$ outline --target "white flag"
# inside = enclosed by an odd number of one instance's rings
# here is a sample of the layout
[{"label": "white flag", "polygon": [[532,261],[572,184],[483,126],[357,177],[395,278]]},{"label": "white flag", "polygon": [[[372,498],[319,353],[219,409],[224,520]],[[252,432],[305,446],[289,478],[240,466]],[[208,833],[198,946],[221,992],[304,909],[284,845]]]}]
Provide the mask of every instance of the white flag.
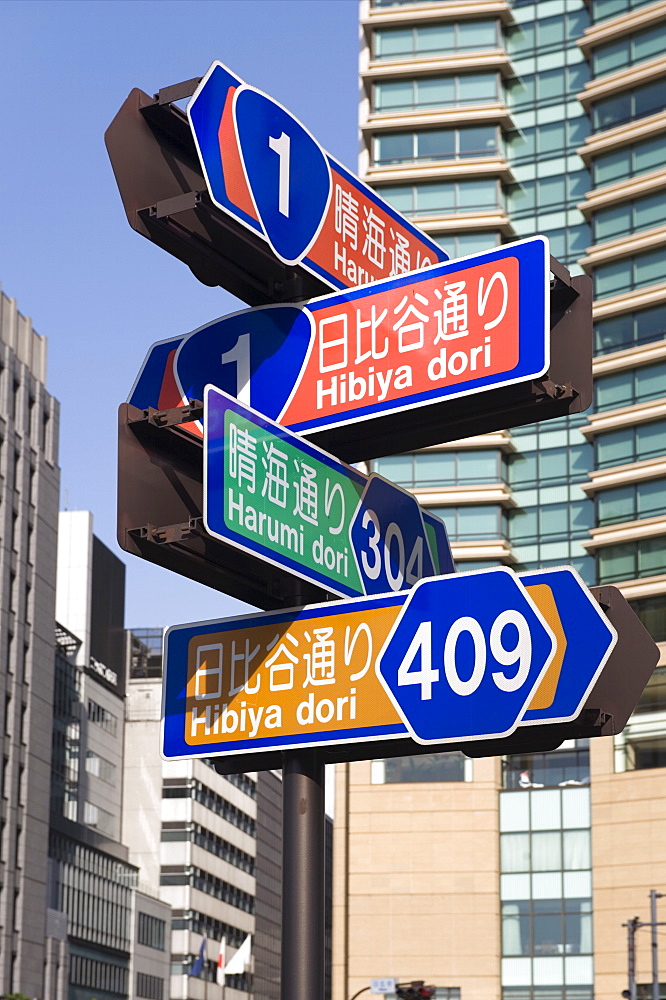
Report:
[{"label": "white flag", "polygon": [[216,980],[218,985],[223,986],[225,985],[225,973],[226,951],[226,937],[223,937],[220,946],[217,964]]},{"label": "white flag", "polygon": [[245,939],[242,944],[226,965],[224,971],[224,975],[241,974],[249,968],[251,960],[251,935],[248,935]]}]

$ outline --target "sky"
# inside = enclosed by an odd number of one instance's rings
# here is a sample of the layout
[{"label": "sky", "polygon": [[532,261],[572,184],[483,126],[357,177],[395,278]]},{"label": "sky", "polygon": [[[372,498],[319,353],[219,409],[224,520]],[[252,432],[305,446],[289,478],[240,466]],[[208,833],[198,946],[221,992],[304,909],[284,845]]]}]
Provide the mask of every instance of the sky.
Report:
[{"label": "sky", "polygon": [[303,122],[324,148],[355,172],[357,157],[358,0],[0,0],[0,35],[3,39],[0,174],[0,285],[48,341],[48,389],[60,402],[61,509],[93,511],[95,534],[127,564],[126,626],[160,626],[241,614],[247,605],[120,551],[116,541],[116,468],[117,406],[126,399],[150,344],[186,332],[246,306],[227,292],[202,286],[182,263],[132,230],[127,223],[104,144],[104,133],[132,87],[152,94],[169,85],[204,75],[213,60],[221,60],[246,81],[274,97]]}]

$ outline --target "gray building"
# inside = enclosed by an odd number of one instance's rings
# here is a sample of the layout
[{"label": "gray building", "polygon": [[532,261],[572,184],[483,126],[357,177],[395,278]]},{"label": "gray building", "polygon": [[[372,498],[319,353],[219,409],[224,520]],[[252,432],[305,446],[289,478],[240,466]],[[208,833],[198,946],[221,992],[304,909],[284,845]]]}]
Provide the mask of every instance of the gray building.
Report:
[{"label": "gray building", "polygon": [[57,454],[59,409],[57,401],[46,392],[46,340],[34,332],[31,321],[19,312],[15,301],[0,293],[0,608],[0,702],[4,735],[1,779],[0,864],[0,993],[19,991],[42,998],[45,945],[46,888],[51,754],[54,600],[59,472]]},{"label": "gray building", "polygon": [[[224,776],[216,772],[213,759],[163,761],[160,756],[160,728],[162,685],[162,628],[146,628],[127,632],[128,679],[123,818],[123,840],[130,848],[130,861],[139,866],[154,889],[171,904],[173,914],[171,1000],[220,1000],[220,989],[215,983],[220,941],[225,936],[227,962],[250,933],[252,959],[247,971],[226,978],[225,1000],[279,1000],[282,921],[282,780],[280,771],[263,771]],[[325,831],[326,873],[325,943],[326,999],[331,997],[332,864],[333,823],[327,815]],[[189,975],[205,935],[208,963],[198,977]]]},{"label": "gray building", "polygon": [[124,613],[125,566],[92,532],[92,515],[86,511],[60,513],[58,547],[58,574],[53,736],[53,770],[49,856],[49,913],[48,1000],[126,1000],[130,997],[165,1000],[169,968],[170,908],[150,892],[138,867],[130,863],[127,848],[121,842],[125,696]]}]

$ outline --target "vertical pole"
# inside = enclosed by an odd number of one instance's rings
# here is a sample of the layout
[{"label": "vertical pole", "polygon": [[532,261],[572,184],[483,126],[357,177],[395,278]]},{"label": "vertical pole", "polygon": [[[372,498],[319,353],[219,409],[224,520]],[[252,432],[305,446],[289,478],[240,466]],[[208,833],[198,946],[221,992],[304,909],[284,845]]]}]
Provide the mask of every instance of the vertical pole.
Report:
[{"label": "vertical pole", "polygon": [[634,917],[629,919],[627,923],[628,935],[628,988],[629,1000],[637,1000],[637,995],[635,969],[635,934],[638,922],[638,917]]},{"label": "vertical pole", "polygon": [[286,751],[283,755],[283,867],[281,1000],[323,1000],[324,994],[324,766],[321,754],[316,749]]},{"label": "vertical pole", "polygon": [[653,888],[650,892],[651,924],[651,945],[652,967],[652,996],[653,1000],[659,1000],[660,996],[660,989],[658,963],[657,911],[657,899],[662,897]]}]

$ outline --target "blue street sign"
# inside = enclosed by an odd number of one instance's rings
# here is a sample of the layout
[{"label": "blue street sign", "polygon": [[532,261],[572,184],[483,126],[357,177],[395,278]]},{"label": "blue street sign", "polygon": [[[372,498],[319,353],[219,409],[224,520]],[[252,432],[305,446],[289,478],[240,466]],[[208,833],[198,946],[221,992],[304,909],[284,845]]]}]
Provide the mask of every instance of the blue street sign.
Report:
[{"label": "blue street sign", "polygon": [[449,258],[442,248],[330,156],[296,118],[272,98],[245,83],[221,62],[213,63],[189,103],[187,113],[209,192],[215,204],[256,236],[267,242],[275,255],[286,264],[300,265],[335,289],[353,287],[423,267]]},{"label": "blue street sign", "polygon": [[377,475],[369,478],[360,504],[352,520],[350,535],[355,550],[360,571],[366,593],[385,593],[410,588],[421,579],[435,575],[423,522],[423,511],[414,496]]},{"label": "blue street sign", "polygon": [[207,531],[221,540],[316,585],[324,591],[348,597],[405,590],[425,576],[455,571],[444,523],[430,512],[422,511],[414,496],[376,475],[366,476],[212,386],[205,389],[204,496],[204,523]]},{"label": "blue street sign", "polygon": [[413,738],[425,744],[501,738],[519,727],[570,721],[578,717],[618,638],[615,631],[572,567],[516,575],[507,568],[423,580],[411,590],[288,610],[169,628],[165,641],[163,753],[168,758],[244,753],[300,746]]},{"label": "blue street sign", "polygon": [[207,325],[182,338],[174,354],[173,339],[152,347],[128,401],[139,408],[158,407],[167,387],[172,387],[174,403],[202,398],[204,385],[213,383],[282,425],[307,435],[480,392],[537,378],[548,370],[550,345],[548,241],[541,236],[395,278],[314,300],[306,306],[268,306],[245,310]]},{"label": "blue street sign", "polygon": [[509,736],[516,729],[556,650],[556,637],[514,573],[504,567],[490,570],[422,581],[409,593],[401,614],[378,657],[375,666],[386,690],[414,739],[423,744]]}]

